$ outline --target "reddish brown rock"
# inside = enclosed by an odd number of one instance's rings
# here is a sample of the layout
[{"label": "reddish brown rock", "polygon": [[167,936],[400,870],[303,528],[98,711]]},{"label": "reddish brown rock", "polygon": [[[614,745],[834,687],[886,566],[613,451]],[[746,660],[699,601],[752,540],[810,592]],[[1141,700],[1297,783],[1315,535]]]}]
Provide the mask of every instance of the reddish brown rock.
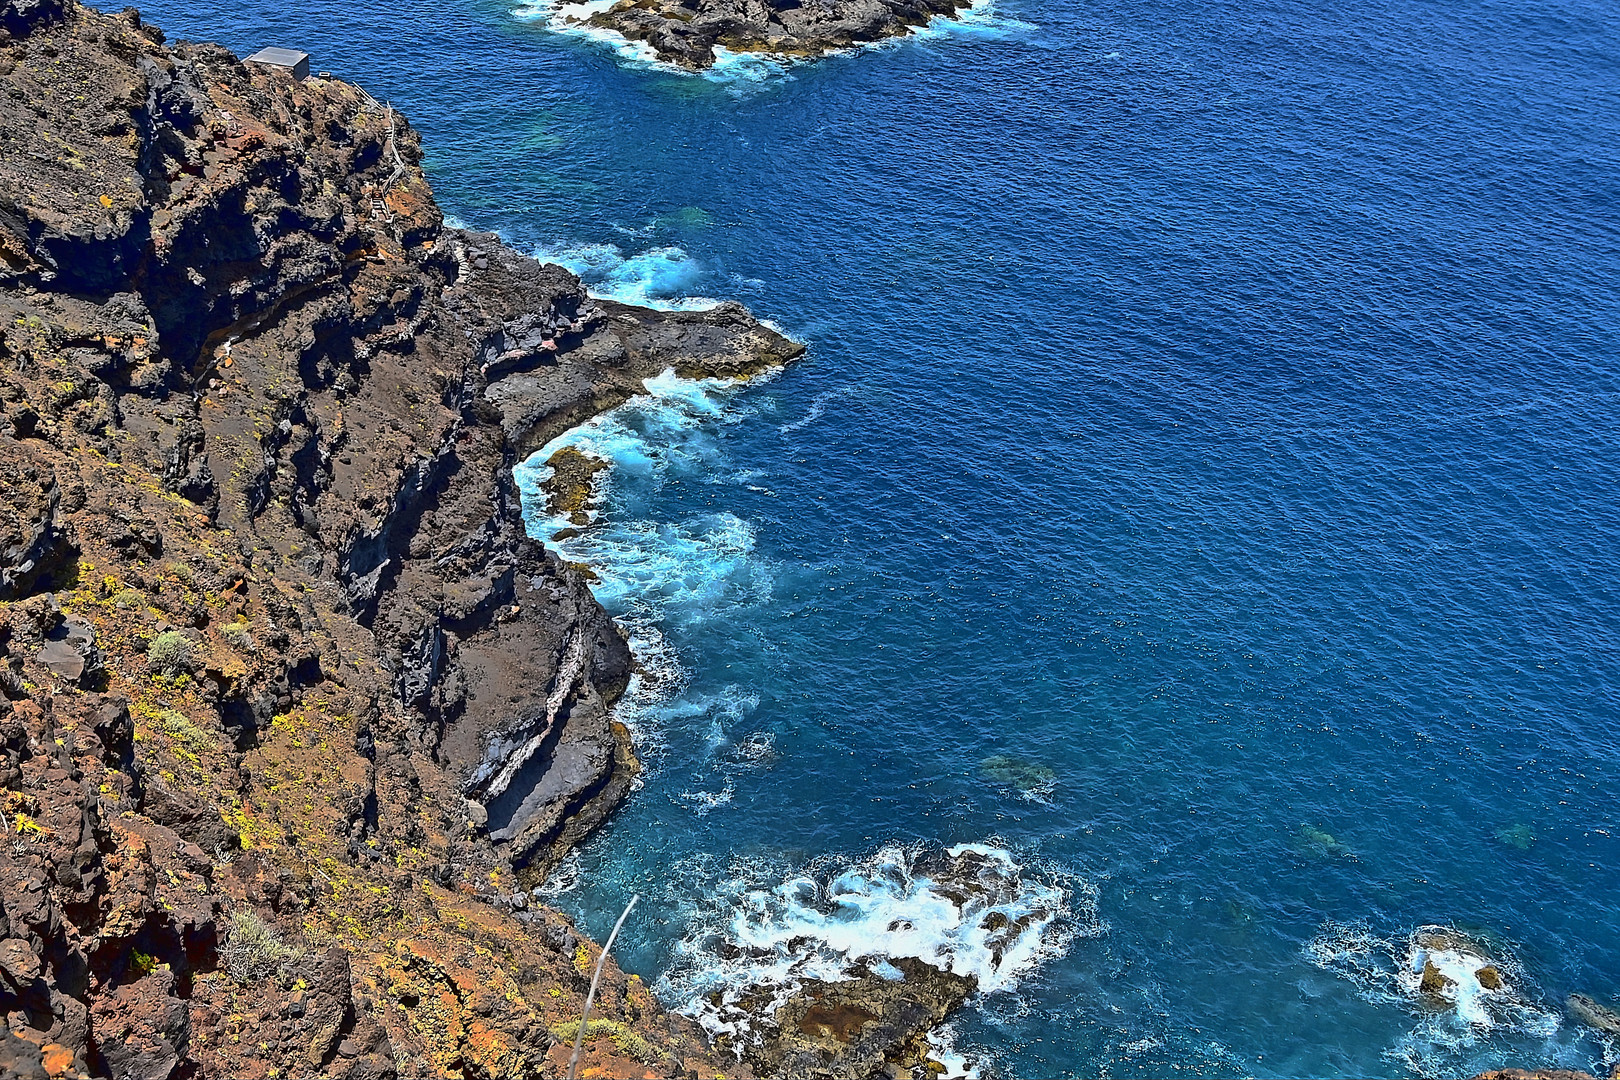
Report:
[{"label": "reddish brown rock", "polygon": [[743,1010],[754,1014],[751,1022],[761,1036],[738,1047],[759,1075],[831,1080],[848,1077],[932,1077],[938,1069],[925,1038],[976,989],[976,980],[937,968],[913,958],[898,958],[893,961],[902,978],[886,978],[863,968],[853,971],[851,979],[835,982],[809,980],[772,1014],[762,1014],[762,1003],[739,1002]]},{"label": "reddish brown rock", "polygon": [[[0,848],[0,1063],[7,1075],[325,1076],[549,1075],[550,1029],[578,1014],[585,989],[577,961],[592,948],[556,913],[513,910],[510,899],[613,811],[635,776],[629,734],[608,713],[630,672],[627,646],[580,576],[524,535],[511,467],[543,439],[625,399],[662,368],[741,375],[800,351],[735,307],[681,316],[593,304],[573,276],[505,249],[494,237],[444,230],[410,125],[340,80],[291,81],[210,45],[170,44],[132,10],[110,17],[72,3],[0,3],[0,347],[0,806],[9,842]],[[721,1070],[692,1024],[666,1014],[611,965],[595,1015],[618,1025],[639,1066],[664,1076]]]}]

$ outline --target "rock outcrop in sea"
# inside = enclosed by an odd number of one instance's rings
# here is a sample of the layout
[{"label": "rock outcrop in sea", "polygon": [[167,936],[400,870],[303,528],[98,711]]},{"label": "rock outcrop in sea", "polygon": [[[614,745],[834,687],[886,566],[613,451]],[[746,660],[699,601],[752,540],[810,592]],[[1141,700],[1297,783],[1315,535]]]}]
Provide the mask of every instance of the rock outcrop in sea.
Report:
[{"label": "rock outcrop in sea", "polygon": [[[592,301],[571,274],[510,251],[494,237],[445,228],[421,169],[419,139],[403,117],[354,86],[243,63],[219,46],[169,43],[132,10],[110,17],[62,0],[0,0],[0,983],[0,1070],[9,1076],[541,1076],[563,1071],[597,947],[525,891],[622,801],[638,768],[628,734],[608,710],[632,671],[628,648],[581,575],[525,535],[511,466],[560,431],[624,400],[663,369],[734,376],[784,362],[802,350],[734,306],[673,315]],[[586,1066],[598,1075],[735,1075],[691,1022],[667,1013],[610,962],[589,1030]]]},{"label": "rock outcrop in sea", "polygon": [[780,0],[747,3],[742,0],[620,0],[606,11],[583,12],[577,20],[593,28],[609,30],[650,47],[660,60],[694,71],[710,68],[717,61],[716,46],[736,52],[760,53],[783,58],[810,58],[911,33],[937,17],[950,18],[971,5],[971,0],[820,0],[814,3]]}]

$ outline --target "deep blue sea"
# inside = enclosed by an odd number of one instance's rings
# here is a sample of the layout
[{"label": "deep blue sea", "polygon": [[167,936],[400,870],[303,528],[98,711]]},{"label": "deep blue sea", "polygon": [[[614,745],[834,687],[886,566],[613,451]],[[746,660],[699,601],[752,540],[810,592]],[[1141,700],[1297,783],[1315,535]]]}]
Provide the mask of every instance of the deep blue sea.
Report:
[{"label": "deep blue sea", "polygon": [[[1004,0],[914,40],[784,70],[740,59],[711,79],[662,72],[604,43],[553,32],[547,11],[496,0],[406,6],[162,0],[144,13],[175,36],[291,46],[404,108],[429,147],[428,170],[447,214],[582,271],[601,295],[687,305],[737,298],[810,346],[802,363],[743,388],[655,379],[647,396],[566,438],[616,461],[597,522],[565,550],[598,566],[600,595],[633,635],[644,671],[623,707],[648,761],[644,786],[547,890],[600,937],[633,891],[643,896],[618,953],[674,1006],[721,1025],[702,994],[910,952],[980,973],[987,990],[939,1038],[953,1066],[988,1076],[1455,1076],[1506,1064],[1608,1070],[1620,1052],[1564,1013],[1569,992],[1620,1003],[1620,499],[1620,28],[1612,5],[1579,0],[1333,3]],[[931,886],[929,867],[962,844],[999,866],[997,910],[1028,915],[1026,936],[998,959]],[[1439,1001],[1416,989],[1425,958],[1457,981]],[[1505,981],[1487,992],[1473,972],[1489,961]]]}]

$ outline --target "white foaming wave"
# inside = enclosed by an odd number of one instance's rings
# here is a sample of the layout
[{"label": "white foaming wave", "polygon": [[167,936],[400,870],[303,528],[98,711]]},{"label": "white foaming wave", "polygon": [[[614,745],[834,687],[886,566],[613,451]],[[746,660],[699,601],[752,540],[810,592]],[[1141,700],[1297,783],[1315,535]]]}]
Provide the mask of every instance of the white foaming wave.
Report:
[{"label": "white foaming wave", "polygon": [[613,708],[613,716],[630,731],[636,752],[644,767],[633,782],[633,790],[641,790],[651,765],[668,747],[663,723],[665,708],[690,682],[690,674],[681,664],[677,653],[654,621],[622,617],[616,620],[625,634],[634,662],[634,669],[625,690]]},{"label": "white foaming wave", "polygon": [[[609,46],[631,67],[699,78],[737,90],[758,86],[777,78],[791,77],[792,67],[815,60],[754,51],[734,51],[719,45],[712,46],[712,66],[697,73],[659,59],[656,50],[644,42],[633,40],[614,30],[588,25],[591,16],[609,10],[617,0],[590,0],[567,4],[556,0],[525,0],[512,10],[513,18],[528,22],[543,21],[551,31]],[[912,39],[929,40],[964,32],[997,36],[1039,29],[1035,24],[995,14],[994,0],[975,0],[952,16],[936,15],[924,26],[913,28],[906,33],[846,49],[832,50],[826,55],[851,55],[863,51],[894,47]]]},{"label": "white foaming wave", "polygon": [[770,732],[756,731],[738,741],[734,748],[734,755],[739,763],[752,767],[767,767],[781,756],[776,747],[776,736]]},{"label": "white foaming wave", "polygon": [[[796,344],[805,345],[809,344],[806,340],[797,336],[775,320],[768,318],[758,318],[757,321],[762,325]],[[767,377],[772,377],[781,369],[774,369]]]},{"label": "white foaming wave", "polygon": [[726,743],[729,737],[729,731],[757,709],[761,700],[759,694],[735,685],[724,688],[716,701],[705,710],[711,719],[708,735],[708,743],[711,753]]},{"label": "white foaming wave", "polygon": [[934,16],[926,26],[918,28],[910,35],[922,40],[931,40],[964,33],[982,36],[1004,36],[1014,33],[1035,31],[1040,28],[1036,24],[997,14],[994,0],[974,0],[968,6],[951,17]]},{"label": "white foaming wave", "polygon": [[786,75],[790,64],[783,58],[757,52],[735,51],[717,45],[712,47],[713,63],[702,75],[707,81],[723,84],[759,84],[776,77]]},{"label": "white foaming wave", "polygon": [[[549,514],[539,488],[554,472],[547,463],[559,451],[567,448],[609,463],[612,468],[595,474],[592,504],[597,503],[615,473],[661,478],[674,455],[702,452],[685,448],[690,433],[707,424],[737,420],[742,415],[729,408],[729,398],[742,383],[718,378],[695,380],[679,378],[671,368],[643,382],[644,393],[557,436],[513,469],[522,496],[528,532],[573,561],[594,562],[588,551],[568,548],[552,539],[555,533],[572,527],[567,517]],[[588,508],[588,514],[594,522],[597,511]]]},{"label": "white foaming wave", "polygon": [[[1421,925],[1402,940],[1376,935],[1365,923],[1328,923],[1304,948],[1304,956],[1315,965],[1349,980],[1363,999],[1376,1004],[1397,1004],[1418,1017],[1416,1025],[1382,1056],[1422,1076],[1444,1076],[1458,1070],[1458,1055],[1495,1034],[1514,1034],[1549,1039],[1559,1030],[1559,1016],[1534,1004],[1524,990],[1528,979],[1516,959],[1502,946],[1485,944],[1445,926]],[[1480,973],[1493,968],[1497,986],[1487,986]],[[1426,973],[1431,977],[1431,990],[1422,988]]]},{"label": "white foaming wave", "polygon": [[930,1049],[930,1058],[944,1067],[943,1071],[934,1074],[936,1080],[978,1080],[982,1076],[984,1052],[979,1052],[979,1060],[971,1058],[957,1047],[958,1034],[954,1024],[947,1023],[927,1033],[925,1039]]},{"label": "white foaming wave", "polygon": [[735,786],[729,779],[720,792],[696,791],[681,792],[677,798],[692,808],[695,814],[700,817],[705,816],[713,809],[730,803],[735,795]]},{"label": "white foaming wave", "polygon": [[[592,525],[580,533],[565,516],[551,514],[538,489],[554,472],[546,463],[561,449],[570,448],[611,464],[593,477],[598,497],[620,476],[647,478],[659,484],[675,460],[709,461],[705,440],[692,437],[702,427],[738,421],[749,412],[732,408],[731,398],[743,385],[741,380],[683,379],[670,370],[643,381],[644,393],[558,436],[514,468],[528,531],[567,561],[588,564],[596,575],[592,591],[614,614],[628,641],[636,666],[613,715],[629,728],[644,762],[655,760],[666,747],[666,725],[702,714],[710,718],[712,747],[724,744],[726,730],[758,706],[759,695],[729,686],[718,701],[692,702],[682,696],[691,679],[661,628],[669,620],[688,623],[723,617],[737,606],[767,599],[772,587],[771,568],[755,556],[756,531],[749,522],[728,513],[709,514],[670,524],[638,519],[600,521],[596,510],[589,511]],[[637,777],[638,788],[651,770]]]},{"label": "white foaming wave", "polygon": [[[863,52],[897,48],[912,40],[935,40],[961,33],[998,36],[1036,30],[1039,26],[1020,20],[1001,17],[995,13],[994,0],[975,0],[952,16],[934,15],[926,25],[912,28],[905,33],[843,49],[828,50],[827,56],[852,56]],[[713,66],[701,74],[708,80],[725,84],[762,83],[773,77],[788,75],[798,65],[816,62],[819,57],[800,58],[762,52],[736,52],[717,45],[712,49],[716,59]]]},{"label": "white foaming wave", "polygon": [[813,398],[809,408],[803,417],[779,427],[781,434],[790,434],[814,423],[824,415],[829,404],[842,397],[851,397],[860,392],[862,388],[852,385],[848,385],[819,393]]},{"label": "white foaming wave", "polygon": [[560,3],[555,0],[526,0],[512,9],[513,18],[526,22],[542,22],[553,32],[582,39],[610,47],[631,66],[677,73],[685,73],[679,67],[661,61],[652,47],[644,42],[634,41],[615,31],[590,25],[586,22],[592,15],[609,10],[617,0],[587,0],[581,3]]},{"label": "white foaming wave", "polygon": [[692,294],[692,289],[706,276],[702,266],[679,247],[671,246],[652,248],[630,256],[615,244],[585,244],[569,247],[535,249],[533,255],[539,262],[559,265],[580,277],[590,296],[669,311],[698,311],[711,309],[721,302],[715,299]]},{"label": "white foaming wave", "polygon": [[1017,796],[1027,802],[1050,808],[1056,808],[1057,804],[1054,798],[1057,788],[1057,782],[1054,778],[1042,781],[1028,788],[1019,790]]},{"label": "white foaming wave", "polygon": [[754,559],[755,529],[749,522],[725,512],[668,524],[645,520],[607,523],[575,537],[551,543],[570,561],[587,563],[598,577],[591,587],[600,601],[611,610],[656,621],[673,618],[689,624],[724,616],[732,607],[768,598],[771,586],[769,572]]},{"label": "white foaming wave", "polygon": [[577,849],[571,851],[552,871],[543,883],[531,891],[534,896],[543,899],[551,899],[573,890],[579,885],[583,877],[583,868],[580,855]]},{"label": "white foaming wave", "polygon": [[554,0],[526,0],[512,9],[513,18],[526,22],[543,22],[552,32],[581,39],[613,49],[629,67],[688,77],[700,77],[710,82],[736,88],[758,85],[787,73],[788,65],[780,58],[758,53],[736,52],[718,45],[712,47],[713,63],[703,72],[695,72],[660,59],[655,49],[646,42],[631,39],[616,30],[590,25],[589,18],[612,9],[616,0],[587,0],[571,3]]},{"label": "white foaming wave", "polygon": [[[901,977],[892,960],[909,957],[976,979],[980,993],[1008,992],[1044,961],[1063,953],[1075,936],[1101,934],[1094,885],[1053,871],[1030,877],[1006,849],[988,844],[963,844],[939,852],[890,845],[863,859],[821,858],[796,871],[779,864],[740,860],[725,873],[682,885],[690,929],[675,948],[675,962],[658,983],[659,994],[714,1033],[734,1038],[740,1055],[744,1042],[760,1039],[751,1021],[769,1016],[807,980],[842,981],[858,976],[860,967],[884,977]],[[762,994],[770,1004],[743,1009],[742,1000],[757,1001]],[[964,1061],[958,1073],[973,1075]]]},{"label": "white foaming wave", "polygon": [[689,727],[707,719],[706,743],[711,756],[729,740],[729,730],[739,724],[758,708],[761,699],[758,693],[737,684],[731,684],[710,695],[685,694],[676,699],[670,699],[660,710],[660,717],[667,722],[680,722]]}]

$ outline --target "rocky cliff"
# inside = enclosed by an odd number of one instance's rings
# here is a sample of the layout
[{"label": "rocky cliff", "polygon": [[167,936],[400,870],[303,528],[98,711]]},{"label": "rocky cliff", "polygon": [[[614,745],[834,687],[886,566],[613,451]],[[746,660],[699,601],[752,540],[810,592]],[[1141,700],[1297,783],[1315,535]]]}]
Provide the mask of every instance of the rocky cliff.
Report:
[{"label": "rocky cliff", "polygon": [[[132,11],[107,17],[64,0],[0,0],[0,896],[0,1073],[21,1076],[543,1076],[563,1071],[596,947],[523,892],[623,799],[638,767],[627,734],[607,709],[630,675],[631,655],[580,575],[524,535],[511,466],[557,432],[625,399],[655,372],[745,374],[789,359],[800,350],[734,307],[668,315],[591,301],[571,274],[516,254],[491,237],[446,229],[421,171],[418,137],[402,117],[353,86],[245,65],[218,46],[168,43]],[[640,983],[609,965],[581,1075],[732,1075],[691,1024],[663,1013]]]}]

